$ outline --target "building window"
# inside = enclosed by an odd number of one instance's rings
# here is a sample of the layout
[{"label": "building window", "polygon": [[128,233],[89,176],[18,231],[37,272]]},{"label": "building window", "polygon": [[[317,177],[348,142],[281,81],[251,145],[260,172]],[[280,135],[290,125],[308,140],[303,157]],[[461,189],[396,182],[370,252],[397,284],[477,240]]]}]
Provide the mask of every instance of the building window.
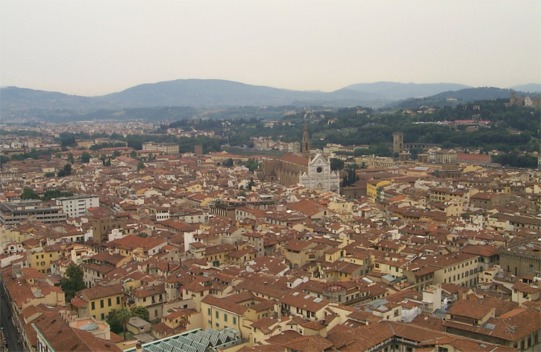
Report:
[{"label": "building window", "polygon": [[120,298],[121,297],[117,296],[116,301],[117,305],[121,304],[120,303]]},{"label": "building window", "polygon": [[234,317],[232,319],[233,324],[236,325],[237,323],[237,319],[238,318]]},{"label": "building window", "polygon": [[211,308],[207,308],[209,309],[207,310],[209,317],[211,314]]},{"label": "building window", "polygon": [[108,306],[110,307],[112,304],[112,299],[110,298],[108,298]]},{"label": "building window", "polygon": [[217,318],[219,318],[219,313],[217,310],[215,313],[215,318],[219,319]]},{"label": "building window", "polygon": [[224,321],[227,322],[228,320],[228,316],[225,312],[224,314]]},{"label": "building window", "polygon": [[91,302],[91,310],[95,310],[95,302]]},{"label": "building window", "polygon": [[104,308],[104,301],[102,298],[100,301],[100,308]]}]

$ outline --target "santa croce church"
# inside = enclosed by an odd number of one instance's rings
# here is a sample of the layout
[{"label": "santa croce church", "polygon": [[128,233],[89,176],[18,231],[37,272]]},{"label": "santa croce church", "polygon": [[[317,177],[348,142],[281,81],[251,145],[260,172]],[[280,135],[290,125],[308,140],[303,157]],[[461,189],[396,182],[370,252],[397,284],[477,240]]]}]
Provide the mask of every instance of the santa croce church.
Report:
[{"label": "santa croce church", "polygon": [[331,191],[339,193],[340,187],[340,179],[338,171],[331,171],[330,160],[321,154],[318,153],[312,156],[310,153],[310,142],[307,125],[305,122],[300,155],[289,153],[282,156],[271,159],[264,160],[262,165],[263,177],[264,181],[274,181],[286,186],[291,186],[299,184],[311,189],[326,191]]}]

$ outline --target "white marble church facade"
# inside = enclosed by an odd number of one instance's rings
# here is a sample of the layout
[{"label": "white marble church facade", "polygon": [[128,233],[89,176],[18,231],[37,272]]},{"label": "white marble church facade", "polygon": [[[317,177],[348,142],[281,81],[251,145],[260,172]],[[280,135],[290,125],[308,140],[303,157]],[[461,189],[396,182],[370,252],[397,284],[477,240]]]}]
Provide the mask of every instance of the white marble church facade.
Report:
[{"label": "white marble church facade", "polygon": [[340,183],[340,179],[338,171],[331,171],[330,161],[321,154],[316,154],[308,163],[307,171],[300,176],[299,183],[307,188],[325,191],[330,191],[339,193]]}]

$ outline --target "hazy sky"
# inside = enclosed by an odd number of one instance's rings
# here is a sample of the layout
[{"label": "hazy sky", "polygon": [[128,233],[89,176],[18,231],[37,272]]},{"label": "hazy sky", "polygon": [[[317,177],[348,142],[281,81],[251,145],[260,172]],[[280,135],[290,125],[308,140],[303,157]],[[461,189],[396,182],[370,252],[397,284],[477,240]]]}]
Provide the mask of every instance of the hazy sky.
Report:
[{"label": "hazy sky", "polygon": [[119,91],[138,84],[186,78],[217,78],[290,89],[332,91],[354,83],[385,81],[428,83],[443,82],[462,83],[470,85],[507,87],[518,84],[541,82],[541,1],[483,1],[479,0],[417,1],[305,0],[249,0],[243,1],[167,0],[64,0],[0,0],[0,86],[14,86],[84,95],[98,95]]}]

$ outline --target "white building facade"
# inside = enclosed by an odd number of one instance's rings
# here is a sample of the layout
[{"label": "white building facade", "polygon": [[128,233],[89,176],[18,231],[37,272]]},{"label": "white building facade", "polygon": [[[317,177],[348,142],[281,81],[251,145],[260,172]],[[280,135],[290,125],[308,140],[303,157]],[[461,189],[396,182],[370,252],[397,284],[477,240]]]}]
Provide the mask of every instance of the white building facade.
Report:
[{"label": "white building facade", "polygon": [[56,199],[56,204],[62,206],[64,213],[69,217],[76,217],[85,216],[87,208],[95,207],[99,207],[99,197],[94,195],[76,195],[78,196],[66,197]]},{"label": "white building facade", "polygon": [[316,154],[309,162],[307,171],[301,175],[299,183],[307,188],[325,191],[330,191],[339,193],[340,189],[340,177],[337,171],[331,171],[330,161],[321,154]]}]

